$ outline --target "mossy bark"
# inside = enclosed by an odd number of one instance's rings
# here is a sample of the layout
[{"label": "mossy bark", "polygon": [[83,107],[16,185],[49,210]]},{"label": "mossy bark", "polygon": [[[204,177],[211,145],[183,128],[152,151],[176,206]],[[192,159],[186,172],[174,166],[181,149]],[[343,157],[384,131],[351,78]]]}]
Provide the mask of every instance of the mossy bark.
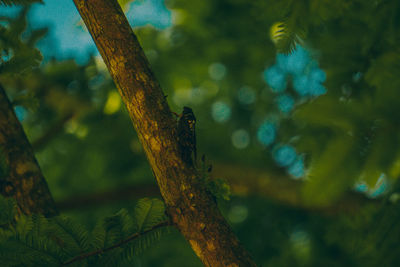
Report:
[{"label": "mossy bark", "polygon": [[1,169],[0,186],[2,195],[15,198],[18,206],[19,212],[29,215],[35,213],[42,214],[48,217],[57,214],[55,203],[50,193],[46,182],[34,155],[33,149],[26,136],[21,125],[16,116],[13,108],[2,86],[0,84],[0,156],[2,160]]},{"label": "mossy bark", "polygon": [[221,214],[213,198],[204,188],[197,174],[196,170],[182,159],[178,147],[177,122],[170,110],[165,97],[152,71],[140,45],[119,5],[117,0],[73,0],[93,39],[113,79],[126,106],[157,181],[172,221],[188,241],[195,252],[206,266],[256,266],[249,254],[241,245],[230,227]]}]

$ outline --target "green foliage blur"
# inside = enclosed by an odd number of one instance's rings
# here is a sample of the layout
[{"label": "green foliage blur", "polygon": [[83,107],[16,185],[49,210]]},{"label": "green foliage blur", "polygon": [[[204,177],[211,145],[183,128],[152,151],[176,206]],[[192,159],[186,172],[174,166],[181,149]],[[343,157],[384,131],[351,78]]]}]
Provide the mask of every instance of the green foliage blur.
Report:
[{"label": "green foliage blur", "polygon": [[[197,118],[198,154],[204,154],[214,167],[223,166],[220,176],[228,181],[233,177],[223,177],[232,168],[251,168],[263,174],[256,177],[239,177],[244,183],[263,184],[263,175],[286,182],[292,179],[276,164],[271,156],[272,147],[264,147],[257,141],[257,130],[265,119],[279,120],[278,140],[293,146],[305,156],[306,176],[296,184],[303,205],[284,204],[269,195],[233,187],[230,201],[218,200],[221,209],[241,240],[260,266],[397,266],[400,259],[399,194],[400,156],[400,49],[400,2],[395,0],[341,0],[331,1],[309,0],[237,0],[197,1],[167,0],[165,5],[173,11],[173,26],[163,30],[148,26],[136,28],[135,32],[167,97],[172,110],[179,114],[184,106],[191,106]],[[0,32],[1,63],[0,80],[21,116],[22,122],[53,195],[62,213],[92,229],[102,218],[117,213],[121,208],[132,209],[139,198],[159,196],[153,176],[123,104],[100,58],[93,57],[83,66],[72,60],[58,61],[54,59],[44,61],[34,44],[48,33],[45,29],[33,30],[26,20],[27,7],[15,18],[1,17]],[[290,114],[282,114],[277,109],[273,93],[263,80],[262,72],[275,62],[276,53],[291,53],[297,41],[307,48],[327,75],[327,94],[311,100],[299,101]],[[144,252],[133,258],[132,266],[203,266],[178,231],[172,230]],[[382,175],[386,178],[384,193],[376,196],[354,192],[355,185],[362,183],[372,189]],[[355,195],[363,203],[352,213],[341,212],[337,204],[349,194]],[[270,36],[271,26],[279,22],[284,24],[284,33],[277,43]],[[228,108],[221,118],[215,111],[216,103]],[[243,101],[243,91],[255,97]],[[353,206],[351,200],[340,205]]]}]

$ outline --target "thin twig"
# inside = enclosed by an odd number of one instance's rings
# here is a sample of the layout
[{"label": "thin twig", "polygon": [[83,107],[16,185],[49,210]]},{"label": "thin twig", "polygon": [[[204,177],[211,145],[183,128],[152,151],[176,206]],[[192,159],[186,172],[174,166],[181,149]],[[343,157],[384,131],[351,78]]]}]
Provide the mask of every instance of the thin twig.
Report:
[{"label": "thin twig", "polygon": [[117,188],[111,191],[100,192],[96,192],[92,194],[79,195],[67,198],[63,200],[58,201],[56,205],[60,212],[75,209],[79,209],[90,208],[94,206],[99,206],[105,204],[109,204],[118,201],[130,199],[135,199],[145,197],[160,197],[160,192],[158,187],[154,184],[139,184],[137,185],[129,185],[122,188]]},{"label": "thin twig", "polygon": [[149,229],[144,231],[140,233],[135,233],[130,236],[127,238],[111,246],[104,249],[101,249],[83,254],[79,255],[64,263],[63,264],[64,266],[67,265],[74,263],[74,262],[82,260],[92,256],[101,254],[116,248],[120,247],[125,244],[137,238],[142,235],[150,232],[154,230],[165,226],[169,226],[173,224],[168,220],[155,225]]},{"label": "thin twig", "polygon": [[32,146],[36,152],[37,151],[38,151],[44,147],[49,142],[55,137],[63,130],[66,123],[72,119],[72,118],[76,115],[72,112],[65,115],[53,125],[41,136],[37,139],[32,142]]},{"label": "thin twig", "polygon": [[[257,196],[272,200],[279,204],[308,212],[315,212],[325,216],[335,216],[339,214],[355,214],[363,207],[367,205],[378,205],[382,202],[381,198],[373,199],[368,198],[362,194],[352,191],[344,192],[340,198],[326,206],[311,206],[304,202],[301,195],[303,183],[292,179],[284,175],[266,171],[255,167],[218,162],[213,165],[212,177],[218,177],[225,178],[231,187],[232,194],[238,196]],[[160,196],[159,188],[155,185],[143,184],[127,186],[123,188],[117,188],[111,191],[75,196],[59,201],[56,205],[60,212],[75,209],[90,208],[107,204],[117,201],[134,199],[147,196]]]}]

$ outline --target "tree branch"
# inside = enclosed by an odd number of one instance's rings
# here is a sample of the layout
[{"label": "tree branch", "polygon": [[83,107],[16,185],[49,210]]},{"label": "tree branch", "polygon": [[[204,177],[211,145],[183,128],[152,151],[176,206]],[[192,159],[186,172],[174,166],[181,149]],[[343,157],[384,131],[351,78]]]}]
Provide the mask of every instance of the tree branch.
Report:
[{"label": "tree branch", "polygon": [[148,185],[144,184],[142,185],[138,184],[140,185],[125,186],[122,188],[117,188],[113,190],[104,192],[100,192],[91,194],[87,194],[80,196],[75,195],[69,198],[56,202],[56,205],[60,212],[77,208],[81,209],[94,206],[99,206],[103,204],[107,204],[116,201],[131,199],[136,199],[144,197],[160,197],[160,193],[159,188],[155,185]]},{"label": "tree branch", "polygon": [[179,149],[176,119],[173,117],[159,84],[150,68],[144,53],[121,8],[116,0],[73,0],[95,43],[116,85],[136,130],[157,181],[169,215],[174,223],[189,243],[194,251],[206,266],[256,266],[249,254],[243,247],[220,212],[212,196],[205,189],[194,167],[183,160]]},{"label": "tree branch", "polygon": [[370,199],[362,194],[350,191],[344,192],[340,198],[326,206],[310,205],[304,201],[302,193],[303,182],[291,179],[287,176],[270,173],[256,168],[223,163],[219,163],[214,165],[212,176],[219,178],[225,178],[229,183],[234,194],[243,196],[250,195],[254,195],[264,197],[281,204],[305,210],[318,212],[327,215],[335,215],[344,213],[349,214],[356,212],[362,207],[366,205],[381,203],[379,199]]},{"label": "tree branch", "polygon": [[164,221],[160,223],[155,225],[149,229],[144,231],[140,233],[135,233],[130,236],[127,238],[111,246],[104,249],[101,249],[94,251],[82,254],[75,257],[64,263],[62,264],[64,265],[68,265],[73,263],[87,258],[93,256],[102,254],[116,248],[118,248],[131,241],[132,241],[137,238],[141,235],[146,234],[154,230],[165,226],[169,226],[171,225],[170,221]]},{"label": "tree branch", "polygon": [[36,152],[40,150],[50,141],[61,132],[64,128],[65,124],[73,118],[75,114],[74,115],[73,111],[62,116],[62,118],[58,120],[55,124],[51,125],[44,134],[37,139],[32,142],[32,146],[33,148]]},{"label": "tree branch", "polygon": [[5,162],[0,168],[6,168],[2,171],[5,177],[0,177],[2,195],[15,198],[19,208],[19,212],[27,214],[38,213],[48,216],[52,216],[57,214],[56,206],[37,162],[35,158],[33,150],[25,134],[21,125],[16,116],[12,106],[2,86],[0,84],[0,153]]},{"label": "tree branch", "polygon": [[[213,165],[212,177],[226,179],[231,188],[232,194],[236,196],[253,196],[262,197],[283,205],[307,211],[317,212],[323,215],[332,216],[340,214],[354,214],[361,208],[366,205],[372,205],[381,203],[380,199],[370,199],[359,193],[349,191],[344,193],[341,198],[327,206],[310,206],[303,201],[301,196],[302,182],[294,180],[282,175],[272,174],[263,170],[247,166],[237,165],[225,163],[217,163]],[[78,208],[79,209],[96,206],[122,200],[153,196],[159,196],[160,192],[156,185],[138,185],[126,186],[109,191],[90,194],[91,195],[74,196],[57,202],[57,208],[61,211]]]}]

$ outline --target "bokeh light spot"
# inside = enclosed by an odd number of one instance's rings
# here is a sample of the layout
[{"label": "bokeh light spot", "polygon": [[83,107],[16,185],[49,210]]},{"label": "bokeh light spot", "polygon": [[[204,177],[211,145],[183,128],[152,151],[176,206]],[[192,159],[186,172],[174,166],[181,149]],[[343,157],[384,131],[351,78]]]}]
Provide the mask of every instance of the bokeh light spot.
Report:
[{"label": "bokeh light spot", "polygon": [[284,113],[288,113],[293,109],[295,101],[294,100],[291,96],[287,94],[284,94],[277,97],[276,100],[278,107],[279,110]]},{"label": "bokeh light spot", "polygon": [[25,119],[26,115],[27,112],[25,108],[21,106],[17,106],[13,108],[15,109],[14,110],[17,117],[19,121],[23,121]]},{"label": "bokeh light spot", "polygon": [[108,115],[112,114],[116,112],[120,109],[121,105],[121,98],[119,94],[115,91],[110,91],[108,95],[108,97],[104,107],[104,113]]},{"label": "bokeh light spot", "polygon": [[234,205],[230,210],[228,216],[229,220],[233,223],[240,223],[244,221],[247,217],[248,215],[248,210],[246,206],[242,205]]},{"label": "bokeh light spot", "polygon": [[305,173],[304,162],[302,157],[297,157],[295,161],[291,164],[287,170],[288,173],[295,179],[299,179],[303,177],[304,177]]},{"label": "bokeh light spot", "polygon": [[294,77],[293,82],[293,87],[296,92],[301,96],[305,96],[308,94],[309,86],[309,80],[308,76],[304,75],[298,75]]},{"label": "bokeh light spot", "polygon": [[372,198],[375,198],[380,196],[386,192],[389,186],[388,181],[385,174],[381,174],[381,175],[376,183],[374,187],[369,190],[367,195]]},{"label": "bokeh light spot", "polygon": [[221,123],[224,122],[228,121],[231,115],[231,108],[225,103],[221,101],[218,101],[212,104],[211,110],[212,116],[214,120]]},{"label": "bokeh light spot", "polygon": [[254,103],[255,99],[256,99],[256,95],[253,89],[247,86],[244,86],[238,90],[238,94],[237,96],[240,103],[243,104],[248,105]]},{"label": "bokeh light spot", "polygon": [[284,167],[288,166],[293,163],[297,156],[297,154],[295,150],[292,146],[288,145],[280,145],[282,146],[278,146],[273,152],[273,157],[275,161],[279,166]]},{"label": "bokeh light spot", "polygon": [[327,91],[325,87],[322,84],[314,82],[310,84],[309,92],[310,96],[314,96],[315,97],[320,96],[326,93]]},{"label": "bokeh light spot", "polygon": [[249,145],[250,141],[250,137],[247,131],[243,129],[241,129],[234,131],[232,134],[232,143],[235,148],[239,149],[243,149],[247,147]]},{"label": "bokeh light spot", "polygon": [[277,54],[277,66],[282,70],[287,73],[295,75],[296,74],[301,74],[305,69],[307,65],[310,61],[309,53],[302,47],[298,45],[291,53],[287,54],[283,54],[281,53]]},{"label": "bokeh light spot", "polygon": [[213,80],[217,80],[218,81],[223,79],[223,78],[226,74],[226,67],[222,64],[217,62],[210,65],[208,70],[209,74],[209,75]]},{"label": "bokeh light spot", "polygon": [[270,67],[264,71],[264,79],[267,84],[271,87],[271,91],[275,93],[282,92],[286,89],[286,77],[284,73],[283,73],[281,69],[274,65],[275,66]]},{"label": "bokeh light spot", "polygon": [[310,78],[313,82],[317,82],[321,83],[325,82],[327,77],[325,71],[317,67],[318,68],[315,68],[311,69],[310,74]]},{"label": "bokeh light spot", "polygon": [[257,138],[261,144],[267,146],[273,143],[276,137],[276,128],[274,124],[270,122],[264,122],[258,129],[257,134]]},{"label": "bokeh light spot", "polygon": [[285,75],[282,71],[281,69],[274,65],[267,69],[263,72],[265,82],[271,87],[272,92],[281,92],[285,90],[287,84]]},{"label": "bokeh light spot", "polygon": [[361,193],[364,193],[368,191],[368,187],[366,183],[361,181],[359,182],[357,182],[354,187],[354,190]]}]

